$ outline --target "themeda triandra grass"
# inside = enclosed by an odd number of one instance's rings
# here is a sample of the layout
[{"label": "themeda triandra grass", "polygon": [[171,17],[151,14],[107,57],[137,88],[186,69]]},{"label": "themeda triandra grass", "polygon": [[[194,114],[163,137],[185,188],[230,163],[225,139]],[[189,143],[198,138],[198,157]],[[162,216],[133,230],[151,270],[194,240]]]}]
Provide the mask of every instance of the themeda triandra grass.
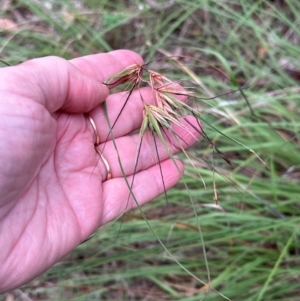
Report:
[{"label": "themeda triandra grass", "polygon": [[[202,183],[201,170],[197,166],[197,160],[203,159],[192,153],[190,154],[186,149],[189,145],[184,138],[176,132],[176,128],[197,139],[199,136],[209,143],[213,152],[219,155],[219,157],[229,165],[233,165],[232,161],[227,157],[215,145],[213,141],[213,137],[209,137],[206,133],[206,127],[211,127],[219,135],[223,136],[247,150],[264,163],[258,155],[250,148],[220,131],[209,123],[202,115],[198,103],[203,99],[197,95],[197,88],[199,84],[192,73],[192,80],[172,80],[168,77],[158,72],[149,69],[150,62],[143,65],[134,64],[108,79],[105,84],[109,86],[114,87],[120,84],[126,85],[124,89],[127,92],[122,107],[116,119],[112,122],[108,119],[108,114],[106,104],[104,106],[110,131],[110,135],[118,155],[120,167],[129,190],[126,208],[129,208],[129,202],[134,201],[144,219],[155,236],[168,255],[182,267],[185,271],[204,285],[210,288],[210,274],[206,254],[205,245],[193,198],[189,193],[188,185],[183,181],[184,186],[189,196],[196,219],[207,270],[207,283],[196,276],[180,263],[170,252],[153,229],[140,206],[138,200],[133,192],[134,182],[142,146],[145,139],[153,139],[155,150],[154,156],[160,168],[161,180],[165,188],[163,175],[160,163],[160,157],[158,147],[158,143],[162,144],[171,159],[179,172],[180,172],[173,154],[181,151],[196,173]],[[141,103],[143,107],[142,120],[141,126],[139,130],[139,141],[137,149],[133,176],[131,182],[126,178],[113,133],[114,128],[130,99],[132,95],[136,90],[139,94]],[[154,96],[154,101],[150,104],[144,99],[143,95],[139,90],[146,86],[150,88]],[[213,181],[213,198],[216,204],[215,206],[222,209],[219,203],[215,181]],[[214,178],[217,171],[213,163],[206,160],[206,164],[211,168]],[[213,97],[204,99],[205,102],[216,97]],[[164,188],[166,201],[168,202],[166,190]],[[184,84],[189,83],[189,88]],[[225,179],[232,184],[231,180]]]}]

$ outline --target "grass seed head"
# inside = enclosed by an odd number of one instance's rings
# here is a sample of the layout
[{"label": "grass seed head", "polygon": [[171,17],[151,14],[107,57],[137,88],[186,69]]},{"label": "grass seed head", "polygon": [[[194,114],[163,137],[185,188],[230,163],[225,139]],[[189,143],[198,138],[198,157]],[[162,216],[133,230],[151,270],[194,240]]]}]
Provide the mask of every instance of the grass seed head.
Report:
[{"label": "grass seed head", "polygon": [[112,76],[105,81],[104,84],[109,85],[114,85],[126,82],[130,82],[135,85],[139,85],[138,84],[142,79],[143,70],[143,66],[142,66],[138,64],[134,64],[129,66],[120,72]]},{"label": "grass seed head", "polygon": [[167,85],[160,86],[155,88],[157,103],[158,106],[167,112],[172,115],[179,115],[183,118],[187,111],[188,112],[190,113],[194,112],[194,109],[187,104],[186,102],[182,101],[175,96],[183,96],[189,99],[189,97],[194,97],[194,92],[188,91],[187,91],[181,86],[177,83],[171,83],[171,85]]},{"label": "grass seed head", "polygon": [[157,84],[160,85],[164,85],[166,83],[172,83],[172,81],[170,79],[163,75],[157,72],[151,70],[147,70],[149,74],[149,85],[154,88]]}]

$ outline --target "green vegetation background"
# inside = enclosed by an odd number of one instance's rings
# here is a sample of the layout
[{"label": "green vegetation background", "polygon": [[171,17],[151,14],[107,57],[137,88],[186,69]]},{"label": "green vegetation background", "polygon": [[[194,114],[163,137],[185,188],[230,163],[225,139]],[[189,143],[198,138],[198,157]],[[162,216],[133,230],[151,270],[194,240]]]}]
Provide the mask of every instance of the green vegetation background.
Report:
[{"label": "green vegetation background", "polygon": [[[231,79],[226,80],[208,66],[188,59],[181,60],[190,72],[194,72],[201,83],[199,96],[208,98],[247,86],[244,93],[255,115],[254,117],[241,92],[229,93],[198,105],[205,119],[223,133],[245,144],[256,152],[268,164],[268,168],[242,147],[205,125],[205,132],[236,165],[227,168],[217,156],[212,156],[211,147],[204,142],[192,150],[197,158],[196,165],[206,184],[206,189],[187,162],[186,179],[199,219],[195,218],[187,190],[180,184],[169,192],[169,205],[162,196],[143,208],[152,226],[174,258],[166,254],[137,210],[126,215],[120,230],[120,221],[116,221],[99,230],[91,239],[84,243],[42,276],[1,299],[20,300],[215,300],[271,301],[278,300],[293,301],[300,300],[300,201],[300,134],[300,86],[300,2],[296,0],[253,1],[243,0],[190,0],[144,0],[113,1],[95,0],[38,1],[34,0],[1,0],[0,5],[0,58],[14,64],[35,57],[54,55],[70,58],[122,48],[138,51],[147,61],[166,53],[189,56],[203,60],[223,70]],[[154,64],[153,68],[175,79],[186,78],[187,74],[170,63]],[[217,189],[220,208],[213,207],[213,188],[214,176]],[[173,261],[175,257],[194,275],[210,285],[199,282]],[[213,174],[201,158],[213,164],[218,173]],[[197,226],[200,226],[206,252],[205,254]]]}]

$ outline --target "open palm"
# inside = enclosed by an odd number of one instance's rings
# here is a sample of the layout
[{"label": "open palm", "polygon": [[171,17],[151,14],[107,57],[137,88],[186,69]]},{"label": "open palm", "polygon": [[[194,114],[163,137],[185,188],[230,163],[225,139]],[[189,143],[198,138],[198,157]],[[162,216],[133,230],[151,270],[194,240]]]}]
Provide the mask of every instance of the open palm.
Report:
[{"label": "open palm", "polygon": [[[125,93],[108,95],[108,88],[101,83],[110,76],[135,63],[142,63],[142,59],[135,53],[124,50],[78,58],[69,62],[56,57],[50,57],[32,60],[18,66],[0,69],[0,192],[0,237],[2,244],[0,255],[0,292],[16,287],[37,276],[50,267],[90,235],[95,229],[117,217],[136,203],[132,202],[127,203],[128,189],[124,181],[112,140],[108,139],[109,131],[104,111],[100,105],[106,98],[110,120],[115,121],[126,99]],[[142,107],[139,93],[133,93],[114,129],[114,135],[119,150],[123,168],[129,180],[133,176],[139,137],[131,133],[140,127],[142,120]],[[140,204],[147,202],[163,192],[160,169],[157,163],[154,146],[151,139],[145,139],[135,177],[134,192]],[[168,156],[162,145],[158,145],[165,186],[167,190],[179,180],[180,174]],[[94,149],[94,130],[84,114],[88,112],[95,122],[102,142],[99,148],[111,166],[113,179],[106,181],[106,168]],[[189,145],[193,143],[196,136],[180,131]],[[152,91],[145,88],[142,92],[144,97],[148,102],[152,101]],[[178,163],[179,168],[184,168]]]}]

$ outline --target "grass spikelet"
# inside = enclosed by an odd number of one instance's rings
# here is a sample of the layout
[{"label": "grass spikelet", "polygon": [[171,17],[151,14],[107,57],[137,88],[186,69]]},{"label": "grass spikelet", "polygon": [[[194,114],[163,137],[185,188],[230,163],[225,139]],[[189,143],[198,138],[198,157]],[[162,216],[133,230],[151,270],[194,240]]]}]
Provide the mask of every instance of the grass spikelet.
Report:
[{"label": "grass spikelet", "polygon": [[138,64],[134,64],[129,66],[120,72],[112,76],[106,80],[103,84],[111,86],[115,86],[115,85],[123,83],[128,82],[132,85],[137,86],[140,82],[142,79],[143,71],[143,67]]}]

